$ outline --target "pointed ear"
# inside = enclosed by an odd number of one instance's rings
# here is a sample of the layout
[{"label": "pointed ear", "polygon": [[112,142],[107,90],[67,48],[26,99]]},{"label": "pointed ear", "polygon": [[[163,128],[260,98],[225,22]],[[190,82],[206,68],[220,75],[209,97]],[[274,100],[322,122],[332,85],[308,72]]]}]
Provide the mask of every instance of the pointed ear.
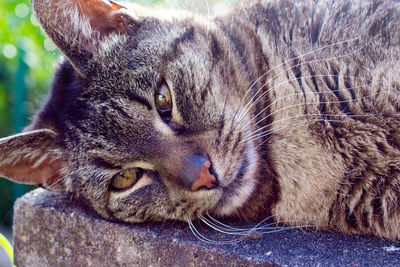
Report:
[{"label": "pointed ear", "polygon": [[104,0],[32,0],[32,7],[37,18],[43,29],[65,55],[80,74],[85,76],[87,62],[96,54],[103,43],[107,46],[107,38],[113,34],[122,34],[126,32],[130,24],[135,21],[135,16],[124,7],[112,1]]},{"label": "pointed ear", "polygon": [[52,187],[62,175],[62,168],[64,164],[64,160],[60,154],[60,150],[55,147],[57,134],[50,130],[36,130],[0,139],[0,176],[5,177],[17,183],[34,184],[39,184],[45,187]]}]

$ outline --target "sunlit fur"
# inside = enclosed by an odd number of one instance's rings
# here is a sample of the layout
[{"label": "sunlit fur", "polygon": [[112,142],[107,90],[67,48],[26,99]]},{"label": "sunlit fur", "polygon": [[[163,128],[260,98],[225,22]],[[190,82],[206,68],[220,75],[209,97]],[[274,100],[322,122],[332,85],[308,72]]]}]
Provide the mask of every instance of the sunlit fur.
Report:
[{"label": "sunlit fur", "polygon": [[[372,234],[391,239],[400,239],[400,123],[399,119],[400,99],[400,2],[392,0],[359,1],[341,0],[310,1],[282,0],[246,1],[229,11],[208,18],[186,12],[158,10],[154,11],[134,4],[106,14],[108,25],[85,13],[84,2],[77,0],[33,0],[33,8],[43,28],[67,58],[58,66],[49,100],[25,131],[27,135],[44,131],[51,137],[44,149],[56,155],[57,163],[62,165],[58,181],[40,182],[51,190],[66,191],[85,201],[106,219],[127,222],[160,221],[168,219],[187,221],[194,234],[204,241],[214,243],[196,230],[191,220],[199,219],[212,228],[228,235],[246,236],[253,231],[266,232],[283,230],[276,223],[292,227],[311,227],[321,230],[336,230],[348,234]],[[219,184],[216,188],[193,191],[181,185],[179,174],[185,167],[184,158],[194,154],[207,155]],[[168,84],[173,98],[172,122],[167,124],[155,109],[154,96],[162,80]],[[111,190],[110,185],[113,175],[130,168],[144,168],[144,174],[136,186],[120,192]],[[7,158],[9,139],[0,139],[0,174],[17,181],[30,182],[14,175],[13,166]],[[213,217],[232,217],[260,222],[250,229],[233,228],[221,223]],[[13,158],[26,158],[33,150],[23,148],[30,138],[15,136],[15,142],[21,145],[20,150],[13,146]],[[34,171],[40,165],[33,162],[49,157],[35,154],[31,159]],[[240,238],[225,241],[237,242]]]}]

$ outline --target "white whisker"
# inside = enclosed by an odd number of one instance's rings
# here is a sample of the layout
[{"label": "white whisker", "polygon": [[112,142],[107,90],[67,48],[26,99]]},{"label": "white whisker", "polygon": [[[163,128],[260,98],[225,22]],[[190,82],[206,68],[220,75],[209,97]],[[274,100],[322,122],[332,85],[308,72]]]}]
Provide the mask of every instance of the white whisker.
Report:
[{"label": "white whisker", "polygon": [[190,219],[187,220],[189,227],[189,228],[194,235],[200,240],[206,243],[215,244],[233,244],[239,242],[245,238],[242,237],[237,239],[231,240],[223,240],[219,241],[210,239],[201,234],[195,227]]},{"label": "white whisker", "polygon": [[321,59],[317,59],[300,63],[289,68],[285,69],[277,74],[262,85],[249,101],[248,103],[240,114],[238,118],[237,123],[238,124],[242,121],[246,114],[250,111],[252,107],[258,103],[261,99],[264,96],[270,92],[274,87],[271,88],[267,90],[260,95],[259,95],[256,100],[255,98],[262,89],[268,84],[280,75],[287,72],[287,71],[297,67],[312,63],[331,60],[340,58],[348,56],[364,49],[369,43],[366,44],[360,48],[346,54],[345,54],[338,56],[325,58]]},{"label": "white whisker", "polygon": [[[336,46],[342,44],[349,43],[351,42],[360,39],[357,37],[355,38],[346,40],[338,42],[313,50],[310,51],[301,55],[294,57],[278,65],[267,71],[254,81],[251,85],[246,91],[246,92],[239,105],[238,109],[240,108],[243,103],[243,101],[251,90],[260,80],[271,72],[282,66],[283,66],[293,61],[308,55],[314,54],[325,49]],[[257,91],[256,95],[259,91]]]},{"label": "white whisker", "polygon": [[[302,96],[305,94],[303,93],[292,93],[294,94],[289,94],[277,99],[272,102],[267,106],[260,111],[259,113],[252,117],[252,119],[245,123],[242,127],[246,127],[248,125],[253,121],[258,118],[261,114],[267,110],[272,106],[277,103],[287,98],[297,96]],[[341,90],[339,89],[337,90],[332,90],[328,92],[313,92],[308,94],[312,96],[317,95],[322,95],[331,92],[331,93],[340,92]],[[365,97],[348,100],[336,102],[318,102],[321,103],[342,103],[361,100],[362,99],[368,98],[368,96],[363,96]],[[310,76],[303,76],[303,78],[307,78],[324,77],[328,76],[329,77],[334,77],[339,75],[312,75]],[[352,89],[362,88],[365,86],[370,86],[371,83],[374,84],[371,80],[365,79],[358,79],[361,80],[365,80],[369,82],[368,84],[363,84],[356,87],[352,87]],[[292,79],[281,83],[274,87],[275,88],[276,88],[297,79]],[[317,104],[319,104],[315,102],[313,103],[303,103],[299,105]],[[395,95],[394,92],[388,92],[382,92],[383,94],[387,93],[390,94]],[[343,77],[351,78],[355,78],[357,77],[349,76],[344,76]],[[377,85],[382,84],[382,82],[376,82]],[[264,118],[260,120],[262,121],[268,118],[268,116]],[[308,95],[307,93],[304,95]]]}]

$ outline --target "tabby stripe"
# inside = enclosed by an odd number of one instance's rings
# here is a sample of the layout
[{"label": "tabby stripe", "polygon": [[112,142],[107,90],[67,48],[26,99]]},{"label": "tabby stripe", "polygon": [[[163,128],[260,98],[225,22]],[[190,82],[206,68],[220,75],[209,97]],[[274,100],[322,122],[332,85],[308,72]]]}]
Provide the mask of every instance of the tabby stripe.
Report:
[{"label": "tabby stripe", "polygon": [[373,211],[374,219],[378,220],[379,224],[383,229],[384,227],[384,222],[383,218],[384,214],[382,203],[383,205],[382,199],[385,189],[385,182],[384,178],[378,176],[373,183],[371,190],[371,191],[375,190],[376,194],[371,204],[373,208]]},{"label": "tabby stripe", "polygon": [[[363,187],[362,192],[362,193],[358,201],[353,210],[356,214],[362,207],[362,204],[365,204],[365,200],[367,196],[367,193],[365,189]],[[361,219],[362,226],[366,228],[369,228],[369,225],[368,212],[366,212],[365,209],[362,213],[360,220]]]},{"label": "tabby stripe", "polygon": [[181,36],[174,39],[170,45],[171,48],[166,51],[161,57],[164,61],[172,61],[177,60],[177,59],[182,52],[179,48],[179,44],[186,42],[191,42],[194,40],[195,36],[195,28],[192,26],[186,30]]},{"label": "tabby stripe", "polygon": [[326,128],[326,124],[329,119],[330,116],[328,114],[326,105],[326,101],[324,96],[320,90],[318,83],[316,79],[316,74],[313,70],[311,66],[308,66],[308,70],[309,70],[311,76],[311,80],[314,86],[315,91],[318,93],[320,104],[320,112],[322,116],[323,120],[322,122],[321,120],[321,124]]},{"label": "tabby stripe", "polygon": [[368,172],[368,169],[362,169],[359,164],[357,164],[356,160],[353,160],[352,164],[350,166],[346,171],[344,176],[342,179],[343,183],[350,182],[350,187],[346,195],[347,196],[352,196],[354,192],[356,187],[363,181],[361,177],[365,177]]},{"label": "tabby stripe", "polygon": [[241,60],[240,61],[250,81],[254,81],[255,79],[253,71],[252,72],[253,67],[251,66],[246,53],[246,49],[242,49],[247,47],[246,46],[246,45],[242,43],[240,39],[236,37],[232,31],[231,33],[231,29],[226,27],[223,23],[218,23],[222,32],[226,35],[229,40],[230,47],[237,56],[237,58]]},{"label": "tabby stripe", "polygon": [[223,50],[222,50],[217,38],[216,37],[214,33],[211,33],[210,36],[211,37],[210,48],[213,60],[213,63],[214,65],[218,63],[222,57],[223,55]]},{"label": "tabby stripe", "polygon": [[210,94],[211,94],[211,82],[209,79],[207,83],[205,86],[202,86],[202,90],[203,89],[201,93],[200,94],[202,102],[198,104],[201,106],[203,106],[207,96]]},{"label": "tabby stripe", "polygon": [[313,14],[311,24],[311,41],[312,45],[316,45],[319,39],[319,38],[323,23],[323,20],[320,15],[318,18],[315,18],[315,12],[313,12]]},{"label": "tabby stripe", "polygon": [[307,114],[307,99],[305,90],[303,85],[302,78],[301,64],[299,58],[294,54],[293,53],[291,57],[294,59],[293,62],[292,69],[293,73],[295,76],[299,86],[303,94],[305,103],[305,111]]},{"label": "tabby stripe", "polygon": [[[325,82],[327,86],[332,92],[336,97],[339,102],[340,102],[341,110],[346,115],[354,115],[351,111],[349,107],[346,99],[342,97],[340,93],[339,78],[339,74],[338,70],[334,67],[332,65],[332,71],[333,71],[332,75],[334,82],[334,84],[332,84],[329,78],[329,76],[324,77]],[[351,117],[354,118],[354,116]]]},{"label": "tabby stripe", "polygon": [[219,117],[221,118],[220,121],[218,132],[216,140],[216,146],[218,147],[220,145],[222,136],[223,129],[225,125],[225,105],[224,107],[224,113]]},{"label": "tabby stripe", "polygon": [[348,80],[350,76],[350,69],[348,68],[347,67],[346,74],[347,77],[344,77],[344,84],[346,88],[349,92],[351,95],[353,103],[356,103],[357,101],[357,97],[355,92],[349,80]]},{"label": "tabby stripe", "polygon": [[356,216],[354,214],[350,209],[350,208],[346,203],[345,211],[346,215],[345,216],[345,220],[348,226],[354,229],[358,229],[357,220]]},{"label": "tabby stripe", "polygon": [[[114,101],[110,104],[112,104],[111,110],[120,113],[123,117],[128,118],[131,116],[125,109],[121,107],[116,103]],[[110,115],[107,116],[108,111],[109,113],[109,108],[107,107],[103,107],[102,110],[102,118],[106,118],[110,116]]]},{"label": "tabby stripe", "polygon": [[334,217],[335,219],[337,215],[340,214],[339,200],[340,200],[341,192],[342,190],[339,188],[336,193],[336,198],[332,203],[329,209],[328,222],[331,226],[336,227],[337,223],[333,221]]},{"label": "tabby stripe", "polygon": [[239,144],[242,139],[242,134],[240,131],[239,133],[233,146],[233,147],[232,151],[236,151],[237,148]]}]

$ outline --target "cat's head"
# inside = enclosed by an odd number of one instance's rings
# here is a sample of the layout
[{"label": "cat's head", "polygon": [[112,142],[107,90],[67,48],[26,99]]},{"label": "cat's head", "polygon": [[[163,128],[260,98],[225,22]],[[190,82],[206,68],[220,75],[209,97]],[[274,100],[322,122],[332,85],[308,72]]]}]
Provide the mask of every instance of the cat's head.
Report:
[{"label": "cat's head", "polygon": [[32,0],[32,6],[43,29],[66,57],[58,66],[49,100],[22,134],[0,139],[0,175],[17,182],[39,184],[51,190],[70,192],[86,200],[102,217],[130,222],[171,219],[185,220],[195,218],[207,212],[219,215],[233,215],[249,199],[256,186],[259,158],[255,143],[246,139],[252,107],[245,113],[249,96],[244,95],[250,84],[241,80],[238,64],[229,52],[229,42],[212,20],[203,20],[189,13],[148,9],[132,4],[120,5],[110,1],[98,0]]}]

